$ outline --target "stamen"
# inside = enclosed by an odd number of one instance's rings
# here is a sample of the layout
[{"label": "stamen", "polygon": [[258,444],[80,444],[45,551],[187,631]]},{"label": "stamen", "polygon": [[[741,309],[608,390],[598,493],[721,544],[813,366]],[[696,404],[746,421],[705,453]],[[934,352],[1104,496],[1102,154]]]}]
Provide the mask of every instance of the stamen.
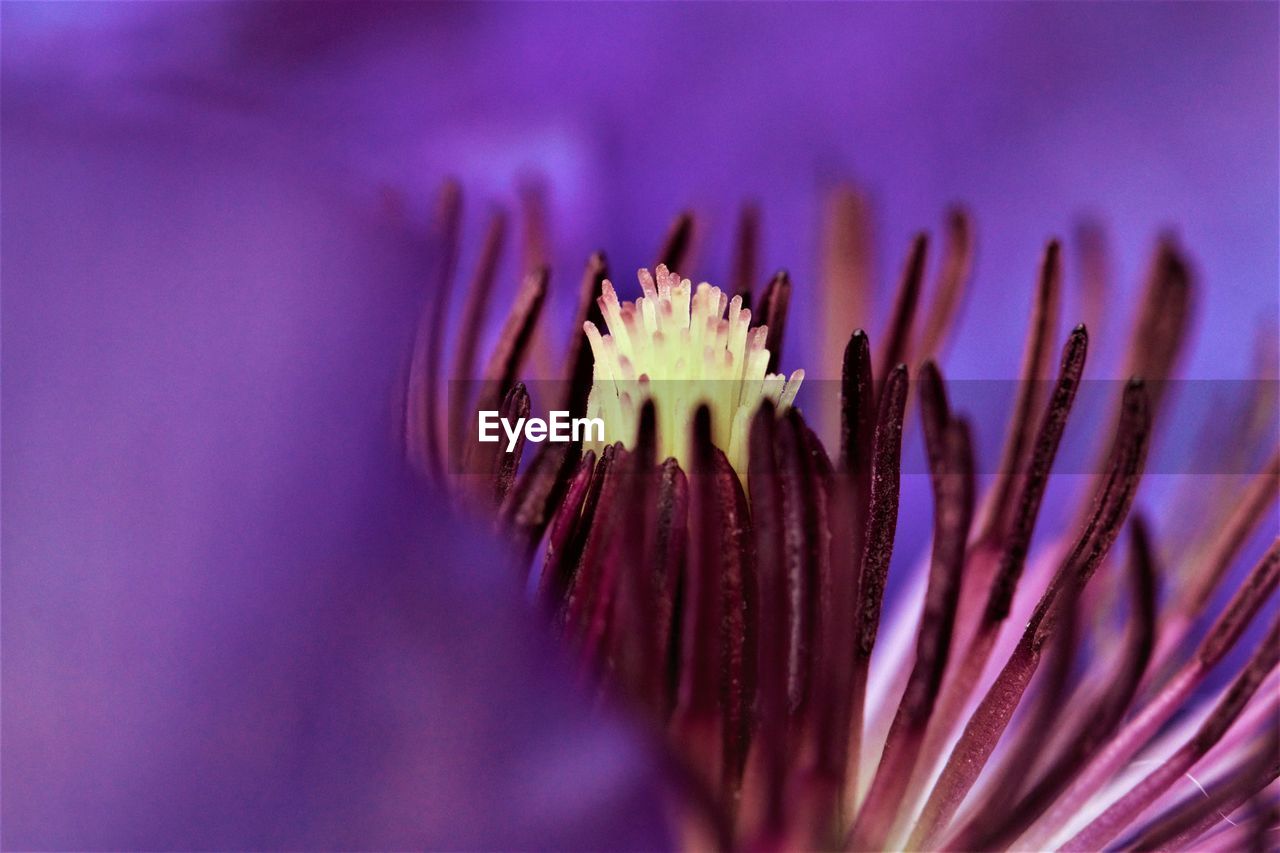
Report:
[{"label": "stamen", "polygon": [[746,516],[738,511],[745,506],[745,497],[737,497],[738,479],[712,441],[710,409],[700,405],[692,419],[692,473],[690,479],[690,545],[683,588],[683,622],[680,633],[679,688],[671,725],[673,738],[707,784],[715,789],[733,785],[741,735],[743,651],[746,634],[745,600],[742,589],[749,552],[742,537],[750,535]]},{"label": "stamen", "polygon": [[902,432],[908,386],[908,373],[905,365],[898,365],[889,375],[883,399],[879,407],[873,447],[868,522],[860,585],[863,607],[860,621],[861,630],[856,651],[869,660],[878,629],[880,607],[897,525]]},{"label": "stamen", "polygon": [[[968,825],[943,845],[947,849],[990,849],[991,845],[985,839],[985,833],[1000,830],[1010,814],[1009,808],[1023,787],[1029,771],[1036,766],[1047,746],[1047,733],[1054,732],[1071,697],[1070,682],[1071,671],[1076,655],[1080,624],[1080,602],[1082,588],[1069,584],[1064,590],[1054,618],[1056,628],[1045,643],[1050,647],[1049,662],[1019,724],[1014,741],[1005,751],[1001,765],[987,784],[982,801]],[[970,833],[982,836],[976,844],[968,838]]]},{"label": "stamen", "polygon": [[1163,397],[1165,381],[1171,374],[1186,342],[1193,301],[1193,286],[1189,266],[1172,240],[1167,237],[1161,239],[1152,261],[1143,303],[1131,341],[1127,373],[1131,376],[1140,376],[1152,384],[1152,411],[1158,413]]},{"label": "stamen", "polygon": [[[1280,777],[1280,737],[1273,732],[1261,738],[1255,749],[1200,795],[1193,795],[1171,806],[1155,819],[1141,835],[1124,845],[1124,849],[1138,851],[1186,849],[1206,831],[1222,821],[1234,824],[1229,816]],[[1255,834],[1275,829],[1275,814],[1273,809],[1263,809],[1253,818]],[[1265,838],[1257,837],[1251,840],[1259,842],[1245,849],[1264,851],[1270,848]]]},{"label": "stamen", "polygon": [[[565,494],[550,524],[543,566],[539,581],[539,598],[553,610],[558,609],[569,588],[580,547],[574,541],[593,516],[599,485],[596,473],[601,466],[597,466],[594,452],[589,450],[584,453],[568,483]],[[592,486],[596,491],[592,495]]]},{"label": "stamen", "polygon": [[1099,850],[1196,763],[1222,736],[1239,715],[1267,675],[1280,661],[1280,618],[1276,619],[1254,656],[1225,692],[1217,705],[1192,738],[1164,763],[1063,846],[1064,850]]},{"label": "stamen", "polygon": [[545,267],[531,272],[527,275],[498,338],[498,342],[491,356],[485,375],[486,384],[493,383],[497,394],[505,394],[514,382],[526,354],[527,348],[545,300],[549,275]]},{"label": "stamen", "polygon": [[[1020,477],[1021,491],[1015,504],[1009,530],[1005,531],[998,561],[991,563],[994,574],[987,582],[989,589],[974,589],[978,580],[969,575],[963,582],[955,632],[957,645],[965,650],[957,666],[946,678],[937,709],[932,718],[913,786],[934,766],[966,706],[989,659],[1001,626],[1008,614],[1025,562],[1044,491],[1078,387],[1087,352],[1088,336],[1083,327],[1077,327],[1064,345],[1058,380],[1041,419],[1027,465],[1026,474]],[[975,613],[980,605],[973,598],[985,591],[987,600],[980,617]],[[985,563],[971,556],[973,574],[986,567]],[[966,607],[975,611],[970,617],[976,624],[971,627],[965,625]]]},{"label": "stamen", "polygon": [[968,213],[961,207],[949,211],[942,261],[929,315],[924,324],[921,341],[918,351],[921,358],[937,358],[952,330],[969,282],[973,255],[973,227]]},{"label": "stamen", "polygon": [[607,466],[598,495],[595,511],[567,601],[565,627],[566,635],[578,643],[585,660],[592,665],[597,664],[606,627],[605,623],[616,584],[617,561],[614,554],[617,535],[625,522],[625,501],[619,499],[623,496],[630,455],[626,450],[616,447],[611,465]]},{"label": "stamen", "polygon": [[584,552],[598,513],[601,494],[620,450],[620,445],[608,445],[594,465],[587,466],[596,456],[590,449],[584,455],[582,465],[590,477],[579,510],[570,514],[570,518],[564,520],[574,522],[563,540],[562,546],[553,551],[554,538],[548,543],[547,568],[543,579],[557,581],[552,590],[560,594],[552,604],[556,615],[556,621],[562,628],[567,618],[569,601],[577,583]]},{"label": "stamen", "polygon": [[909,256],[902,272],[894,308],[878,362],[882,373],[877,379],[876,388],[882,389],[888,373],[894,366],[909,360],[911,348],[911,332],[922,285],[928,242],[927,236],[922,233],[914,238]]},{"label": "stamen", "polygon": [[859,766],[867,679],[871,656],[879,626],[881,607],[897,526],[902,432],[908,386],[907,366],[900,364],[889,373],[879,402],[874,439],[865,538],[855,597],[858,609],[853,615],[855,630],[852,667],[853,679],[848,755],[850,788],[848,795],[856,795],[857,770]]},{"label": "stamen", "polygon": [[407,458],[430,475],[438,486],[446,483],[443,459],[447,451],[440,433],[441,423],[439,382],[444,338],[450,298],[459,254],[462,198],[458,182],[449,180],[442,189],[436,217],[438,265],[433,298],[429,309],[424,310],[417,332],[407,385],[405,436]]},{"label": "stamen", "polygon": [[1089,218],[1079,222],[1073,230],[1079,285],[1081,296],[1081,314],[1084,324],[1100,337],[1106,334],[1105,320],[1107,315],[1105,308],[1111,286],[1111,269],[1110,254],[1105,231],[1099,223]]},{"label": "stamen", "polygon": [[787,587],[785,541],[786,522],[783,489],[776,454],[779,429],[772,404],[765,402],[754,417],[750,433],[749,487],[751,494],[760,608],[760,622],[758,628],[758,652],[757,747],[765,791],[763,828],[766,833],[778,833],[783,823],[787,736],[787,667],[790,654],[786,615]]},{"label": "stamen", "polygon": [[610,569],[618,577],[616,603],[604,648],[604,658],[612,667],[612,679],[623,693],[628,693],[637,706],[648,710],[654,722],[660,723],[665,717],[660,667],[662,640],[652,633],[657,605],[657,591],[653,579],[647,571],[645,549],[653,507],[655,463],[656,416],[652,401],[646,401],[641,409],[636,447],[630,458],[630,469],[620,499],[634,518],[618,528]]},{"label": "stamen", "polygon": [[714,479],[718,501],[718,523],[711,529],[720,531],[719,568],[721,609],[717,623],[720,627],[721,662],[720,701],[724,716],[723,742],[724,758],[722,790],[728,803],[735,800],[744,773],[751,729],[756,677],[755,662],[755,646],[758,614],[754,557],[751,547],[751,518],[745,493],[738,477],[723,451],[717,449],[714,456]]},{"label": "stamen", "polygon": [[992,799],[990,808],[972,821],[956,843],[978,849],[1001,847],[1013,840],[1036,820],[1114,732],[1132,703],[1152,655],[1156,640],[1157,580],[1159,575],[1146,524],[1139,515],[1131,523],[1132,546],[1128,563],[1133,614],[1120,664],[1096,700],[1078,714],[1073,729],[1062,738],[1063,749],[1041,774],[1038,781],[1013,805]]},{"label": "stamen", "polygon": [[[493,458],[493,507],[497,510],[503,503],[512,489],[525,442],[525,437],[522,431],[516,441],[514,449],[508,452],[499,452],[497,443],[492,446]],[[530,398],[523,383],[517,382],[506,395],[499,410],[501,418],[511,423],[520,422],[528,418],[531,408]]]},{"label": "stamen", "polygon": [[786,675],[788,716],[795,719],[805,712],[816,632],[819,577],[825,572],[825,525],[821,522],[825,512],[824,486],[811,472],[811,459],[804,432],[806,428],[795,409],[790,409],[780,425],[777,453],[779,472],[782,478],[785,526],[784,537],[786,596],[779,604],[786,620],[788,658]]},{"label": "stamen", "polygon": [[774,276],[766,288],[760,303],[760,324],[768,329],[765,345],[770,354],[767,370],[774,373],[778,368],[791,291],[791,285],[788,273],[784,270],[779,270]]},{"label": "stamen", "polygon": [[820,309],[822,318],[821,363],[828,365],[837,363],[846,345],[850,328],[872,328],[874,295],[874,242],[872,230],[871,203],[860,191],[848,185],[837,188],[830,197],[824,217],[822,241],[822,260],[819,291],[823,299]]},{"label": "stamen", "polygon": [[1138,752],[1183,705],[1207,675],[1225,656],[1240,638],[1245,629],[1280,583],[1280,539],[1277,539],[1251,571],[1202,642],[1197,652],[1155,697],[1112,738],[1024,839],[1033,849],[1043,846],[1125,762]]},{"label": "stamen", "polygon": [[805,511],[805,547],[807,551],[807,577],[810,591],[805,606],[808,619],[807,654],[803,660],[806,671],[807,695],[804,711],[810,721],[815,715],[815,703],[823,700],[824,690],[819,684],[823,641],[835,616],[831,594],[833,581],[831,575],[831,499],[834,471],[832,464],[820,440],[794,407],[787,412],[786,419],[797,435],[804,464],[804,483],[802,495]]},{"label": "stamen", "polygon": [[594,329],[604,322],[598,302],[603,292],[603,284],[608,276],[607,260],[602,252],[595,252],[589,258],[583,275],[577,312],[572,327],[567,360],[570,370],[563,408],[574,418],[584,417],[587,410],[587,400],[591,388],[594,359],[591,341],[579,332],[589,324]]},{"label": "stamen", "polygon": [[1087,354],[1088,337],[1083,327],[1076,327],[1064,347],[1059,378],[1044,416],[1029,458],[1026,477],[1006,539],[1006,547],[991,591],[983,621],[988,624],[1000,622],[1008,615],[1018,580],[1023,570],[1038,512],[1071,407],[1078,389]]},{"label": "stamen", "polygon": [[691,242],[694,225],[694,219],[692,213],[686,211],[679,214],[671,226],[665,238],[657,259],[655,266],[670,269],[677,269],[684,265]]},{"label": "stamen", "polygon": [[1271,548],[1235,593],[1195,656],[1203,667],[1210,667],[1220,661],[1239,638],[1261,605],[1280,584],[1280,539]]},{"label": "stamen", "polygon": [[[491,356],[480,393],[473,410],[473,426],[479,411],[500,409],[515,385],[517,375],[523,362],[545,298],[548,275],[548,271],[544,268],[529,274],[510,311],[498,342]],[[491,446],[467,439],[465,431],[454,431],[454,440],[461,442],[463,449],[463,471],[482,473],[496,471],[498,448],[496,442]],[[451,405],[460,406],[460,395],[450,393]],[[506,483],[498,503],[510,489],[510,483]],[[455,388],[463,388],[463,382],[455,382]],[[459,409],[455,408],[451,422]],[[513,466],[511,476],[516,474]]]},{"label": "stamen", "polygon": [[519,476],[499,512],[499,524],[513,540],[513,548],[521,566],[527,568],[539,541],[552,517],[554,510],[563,500],[578,458],[578,446],[571,444],[544,444],[539,449],[525,472]]},{"label": "stamen", "polygon": [[1150,412],[1142,382],[1130,381],[1122,401],[1122,415],[1112,450],[1108,475],[1097,495],[1094,512],[1067,558],[1062,563],[1041,598],[1015,650],[968,723],[939,777],[907,845],[914,850],[930,847],[957,810],[993,752],[1039,664],[1043,647],[1059,625],[1058,595],[1070,584],[1073,595],[1082,590],[1113,542],[1128,511],[1141,476],[1150,435]]},{"label": "stamen", "polygon": [[1280,492],[1280,451],[1277,451],[1263,468],[1239,495],[1226,522],[1218,529],[1202,563],[1195,567],[1194,575],[1183,588],[1185,592],[1176,600],[1175,607],[1184,624],[1172,626],[1185,630],[1194,617],[1212,597],[1215,589],[1252,534],[1267,516],[1266,510],[1275,502]]},{"label": "stamen", "polygon": [[[1037,280],[1036,295],[1024,352],[1017,394],[994,484],[987,493],[978,513],[977,530],[961,589],[954,640],[958,648],[967,650],[945,679],[940,711],[936,713],[926,743],[922,768],[932,768],[959,717],[986,662],[994,636],[984,640],[977,635],[980,618],[990,602],[992,589],[1004,558],[1012,546],[1025,554],[1029,541],[1008,542],[1017,518],[1034,525],[1045,482],[1034,485],[1029,479],[1033,448],[1054,449],[1046,458],[1051,465],[1073,397],[1062,401],[1064,382],[1069,376],[1072,395],[1078,383],[1088,340],[1083,329],[1069,337],[1054,393],[1065,405],[1051,405],[1037,424],[1036,415],[1046,400],[1059,303],[1061,271],[1057,241],[1050,241],[1044,250]],[[1068,351],[1077,355],[1070,362],[1074,367],[1066,370]],[[1029,536],[1030,526],[1018,537]],[[1046,483],[1050,471],[1042,469]],[[984,652],[978,642],[989,644]]]},{"label": "stamen", "polygon": [[[521,180],[517,189],[520,215],[520,274],[544,267],[550,268],[552,264],[552,252],[549,223],[550,217],[548,210],[548,187],[536,176]],[[560,364],[549,343],[546,325],[540,324],[535,327],[529,347],[528,361],[531,375],[538,377],[556,377],[561,375]]]},{"label": "stamen", "polygon": [[935,500],[933,556],[917,642],[916,660],[889,731],[876,773],[850,835],[854,849],[881,849],[893,825],[915,765],[948,660],[974,500],[974,462],[968,427],[964,421],[951,419],[941,376],[931,361],[922,368],[921,414],[928,450]]},{"label": "stamen", "polygon": [[[670,458],[662,462],[655,504],[654,522],[650,527],[650,538],[646,547],[657,601],[652,630],[658,639],[660,656],[656,659],[661,677],[660,692],[664,716],[670,714],[674,704],[677,686],[676,654],[679,647],[678,625],[674,621],[676,614],[676,596],[687,549],[688,529],[689,492],[687,479],[676,460]],[[752,622],[749,611],[748,622]]]},{"label": "stamen", "polygon": [[[993,488],[979,538],[980,542],[994,544],[1004,541],[1011,526],[1015,509],[1014,493],[1022,481],[1019,475],[1027,472],[1027,460],[1031,453],[1034,412],[1039,408],[1047,390],[1043,380],[1048,378],[1060,300],[1061,265],[1059,243],[1051,240],[1045,248],[1040,268],[1036,298],[1021,370],[1017,396],[1009,426],[996,482]],[[1082,342],[1087,346],[1087,335]]]},{"label": "stamen", "polygon": [[550,265],[552,252],[549,232],[548,187],[540,178],[532,177],[520,182],[517,188],[521,227],[520,244],[521,270],[529,270]]},{"label": "stamen", "polygon": [[851,335],[845,349],[842,364],[840,454],[841,466],[853,476],[864,498],[869,493],[870,461],[875,423],[874,395],[869,341],[865,332],[859,328]]},{"label": "stamen", "polygon": [[751,306],[753,293],[756,286],[759,250],[760,214],[759,208],[754,204],[745,204],[740,212],[735,243],[733,266],[730,279],[734,295],[741,297],[742,304],[747,307]]},{"label": "stamen", "polygon": [[462,436],[468,420],[468,393],[475,376],[475,359],[486,318],[505,238],[507,223],[506,213],[499,209],[492,215],[468,294],[453,364],[453,381],[449,396],[449,429],[452,436]]},{"label": "stamen", "polygon": [[811,706],[816,754],[810,759],[813,768],[815,829],[809,847],[830,848],[840,843],[839,836],[831,836],[826,822],[839,813],[839,803],[850,767],[848,759],[854,686],[852,668],[848,665],[850,649],[854,647],[857,627],[854,620],[858,610],[856,587],[866,525],[866,498],[859,493],[852,476],[843,467],[831,473],[827,514],[831,527],[828,550],[828,584],[824,586],[826,601],[822,606],[821,638],[816,661],[815,696]]}]

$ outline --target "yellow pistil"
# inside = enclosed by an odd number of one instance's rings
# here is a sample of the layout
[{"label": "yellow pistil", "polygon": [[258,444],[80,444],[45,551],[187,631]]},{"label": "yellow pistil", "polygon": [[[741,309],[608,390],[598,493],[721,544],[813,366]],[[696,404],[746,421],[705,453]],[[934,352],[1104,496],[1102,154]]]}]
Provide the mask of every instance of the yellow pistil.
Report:
[{"label": "yellow pistil", "polygon": [[645,268],[637,273],[644,295],[634,302],[620,302],[611,281],[605,280],[599,304],[609,332],[603,335],[591,321],[583,324],[594,355],[593,383],[586,416],[603,420],[606,439],[585,445],[599,453],[605,445],[618,441],[632,447],[635,443],[643,401],[653,399],[656,411],[658,460],[674,456],[685,467],[689,461],[690,424],[698,406],[705,403],[711,409],[713,442],[724,451],[740,477],[745,475],[748,432],[751,418],[765,399],[771,399],[781,412],[792,404],[805,373],[796,369],[790,376],[766,373],[770,355],[765,346],[767,327],[750,328],[751,310],[742,307],[741,296],[730,299],[721,289],[704,282],[696,286],[659,265],[653,275]]}]

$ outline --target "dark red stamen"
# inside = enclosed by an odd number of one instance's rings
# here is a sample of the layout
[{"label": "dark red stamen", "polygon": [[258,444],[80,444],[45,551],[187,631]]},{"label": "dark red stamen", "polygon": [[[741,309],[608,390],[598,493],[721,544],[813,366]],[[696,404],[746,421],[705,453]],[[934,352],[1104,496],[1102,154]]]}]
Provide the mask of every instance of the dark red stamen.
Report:
[{"label": "dark red stamen", "polygon": [[507,218],[503,211],[499,210],[492,215],[471,284],[467,291],[467,298],[453,363],[452,382],[449,395],[449,427],[451,436],[461,436],[467,425],[469,393],[476,376],[476,357],[480,339],[487,320],[488,308],[495,282],[506,234]]},{"label": "dark red stamen", "polygon": [[866,682],[872,652],[878,632],[882,600],[897,527],[902,432],[908,386],[908,374],[905,365],[898,365],[888,375],[878,407],[876,429],[873,443],[871,477],[863,552],[856,590],[856,609],[853,615],[855,638],[853,649],[849,758],[849,765],[856,768],[859,762],[864,711]]},{"label": "dark red stamen", "polygon": [[932,845],[968,793],[993,752],[1039,664],[1044,645],[1061,626],[1060,594],[1070,585],[1070,594],[1079,594],[1114,541],[1127,514],[1141,476],[1150,435],[1150,411],[1142,382],[1130,381],[1122,402],[1122,414],[1111,454],[1108,474],[1095,502],[1094,512],[1067,558],[1062,563],[1041,598],[1015,650],[967,724],[929,798],[907,846],[917,849]]},{"label": "dark red stamen", "polygon": [[539,580],[539,597],[553,609],[557,609],[567,592],[577,560],[573,542],[576,533],[582,529],[583,521],[594,513],[594,500],[588,502],[589,491],[593,485],[599,488],[594,475],[596,468],[594,451],[587,449],[567,483],[564,496],[549,524],[547,547]]},{"label": "dark red stamen", "polygon": [[544,444],[538,450],[525,472],[518,477],[513,488],[499,511],[499,523],[510,537],[520,565],[527,567],[542,536],[558,507],[567,498],[566,491],[574,474],[581,449],[577,444]]},{"label": "dark red stamen", "polygon": [[768,372],[777,372],[779,367],[787,315],[791,293],[791,283],[788,273],[783,269],[776,273],[767,286],[760,301],[759,308],[754,318],[754,325],[766,325],[768,329],[766,340],[766,347],[769,351]]},{"label": "dark red stamen", "polygon": [[900,279],[894,307],[878,359],[881,373],[877,376],[876,387],[879,395],[889,374],[896,366],[911,357],[911,333],[922,287],[928,244],[927,235],[920,233],[913,239],[911,249]]},{"label": "dark red stamen", "polygon": [[582,330],[585,322],[591,322],[602,328],[605,324],[598,303],[602,293],[603,282],[608,276],[607,260],[602,252],[595,252],[588,260],[581,283],[578,306],[570,332],[570,341],[566,362],[569,367],[563,407],[574,418],[585,416],[589,394],[593,378],[593,357],[588,340]]},{"label": "dark red stamen", "polygon": [[665,265],[669,270],[679,272],[686,260],[692,240],[694,225],[694,219],[692,213],[686,211],[679,214],[674,221],[665,237],[655,265]]},{"label": "dark red stamen", "polygon": [[929,361],[921,371],[921,410],[935,500],[934,543],[924,609],[917,638],[916,658],[885,743],[873,782],[851,831],[849,845],[853,849],[879,850],[893,827],[914,768],[948,660],[969,531],[974,507],[974,462],[968,427],[963,421],[951,419],[944,387],[936,367]]},{"label": "dark red stamen", "polygon": [[1135,516],[1131,525],[1132,543],[1128,564],[1133,614],[1120,664],[1097,699],[1077,716],[1071,731],[1062,737],[1062,749],[1040,774],[1038,779],[1014,805],[991,798],[991,808],[973,819],[954,846],[982,849],[1002,846],[1013,840],[1037,819],[1118,727],[1134,698],[1153,653],[1156,639],[1156,604],[1159,573],[1147,527],[1141,516]]},{"label": "dark red stamen", "polygon": [[493,388],[485,392],[503,396],[514,382],[523,362],[546,296],[549,274],[545,267],[528,273],[501,331],[485,372],[486,384],[492,383]]},{"label": "dark red stamen", "polygon": [[948,213],[944,246],[930,311],[924,323],[918,354],[924,358],[937,358],[953,327],[969,283],[973,254],[973,227],[968,213],[963,208],[954,208]]},{"label": "dark red stamen", "polygon": [[[498,444],[494,443],[493,480],[493,506],[495,510],[502,506],[513,486],[525,443],[525,437],[522,431],[516,441],[514,448],[505,452],[500,452]],[[512,423],[518,422],[528,418],[531,410],[530,398],[523,383],[517,382],[506,395],[499,410],[500,417]]]},{"label": "dark red stamen", "polygon": [[730,279],[730,294],[742,297],[744,308],[750,308],[757,281],[759,262],[760,222],[760,210],[755,204],[745,204],[740,212],[734,248],[733,264]]}]

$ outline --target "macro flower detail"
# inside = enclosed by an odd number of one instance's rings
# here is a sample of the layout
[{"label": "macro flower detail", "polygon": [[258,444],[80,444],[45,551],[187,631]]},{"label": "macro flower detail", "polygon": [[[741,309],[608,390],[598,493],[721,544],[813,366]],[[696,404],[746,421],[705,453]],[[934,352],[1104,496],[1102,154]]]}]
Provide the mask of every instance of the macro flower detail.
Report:
[{"label": "macro flower detail", "polygon": [[[833,400],[816,399],[814,421],[796,402],[803,373],[776,374],[792,282],[780,272],[758,296],[748,274],[725,290],[680,277],[694,220],[678,219],[635,303],[619,301],[600,253],[589,259],[568,338],[565,381],[542,387],[516,379],[532,349],[550,273],[531,267],[479,391],[441,394],[438,360],[447,302],[441,298],[426,314],[407,384],[405,438],[408,458],[468,507],[489,516],[555,634],[601,696],[628,707],[665,758],[680,841],[689,849],[1151,849],[1205,842],[1224,847],[1257,842],[1271,828],[1280,746],[1276,729],[1280,620],[1241,661],[1241,641],[1280,584],[1280,541],[1275,541],[1220,608],[1233,568],[1276,501],[1280,457],[1266,429],[1240,434],[1241,452],[1267,457],[1246,488],[1214,495],[1225,507],[1213,523],[1177,533],[1188,557],[1170,555],[1137,499],[1193,310],[1193,272],[1181,249],[1168,238],[1158,244],[1110,419],[1096,426],[1098,458],[1069,521],[1042,531],[1041,512],[1085,373],[1091,338],[1084,324],[1059,339],[1064,249],[1048,241],[1036,274],[1024,360],[999,465],[984,482],[975,436],[993,426],[957,406],[940,362],[968,282],[973,238],[967,213],[950,215],[936,280],[927,281],[929,239],[912,241],[878,354],[862,329],[846,329]],[[553,407],[600,417],[611,426],[604,442],[474,452],[462,470],[447,471],[442,425],[464,423],[481,398],[512,414]],[[891,611],[885,598],[901,514],[926,512],[903,498],[904,443],[913,416],[919,420],[932,498],[932,544]],[[862,239],[848,194],[835,207],[825,279],[849,287]],[[458,189],[443,195],[441,293],[448,294],[460,238]],[[744,214],[734,268],[753,271],[758,222]],[[1217,690],[1208,676],[1229,660],[1234,680]],[[819,421],[824,403],[838,416],[830,444]],[[1085,287],[1084,315],[1101,314],[1099,291]],[[867,298],[826,294],[824,304],[864,305]],[[1267,394],[1256,389],[1245,407],[1266,414]],[[468,312],[462,336],[471,340],[483,318]]]},{"label": "macro flower detail", "polygon": [[0,3],[0,315],[0,850],[852,851],[1280,851],[1280,87],[1280,3],[288,3]]},{"label": "macro flower detail", "polygon": [[595,362],[586,415],[601,418],[606,425],[606,441],[588,442],[585,448],[600,453],[613,440],[632,445],[639,429],[641,405],[650,398],[654,403],[657,421],[655,438],[658,458],[672,457],[687,464],[691,457],[689,428],[694,410],[703,403],[710,409],[712,441],[727,453],[730,462],[739,473],[746,471],[746,444],[750,420],[766,398],[781,412],[793,403],[805,373],[799,369],[788,376],[769,372],[768,326],[751,324],[751,310],[743,307],[743,295],[727,296],[723,291],[704,282],[696,286],[659,264],[653,274],[644,269],[637,274],[645,295],[632,302],[620,302],[612,284],[606,279],[598,305],[610,332],[603,335],[592,321],[582,324]]}]

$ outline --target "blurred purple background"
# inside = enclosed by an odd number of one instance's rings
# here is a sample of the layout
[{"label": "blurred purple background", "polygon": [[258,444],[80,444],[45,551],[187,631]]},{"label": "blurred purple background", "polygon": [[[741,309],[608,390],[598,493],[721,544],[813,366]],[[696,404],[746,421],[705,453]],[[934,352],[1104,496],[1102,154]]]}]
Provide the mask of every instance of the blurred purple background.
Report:
[{"label": "blurred purple background", "polygon": [[[1115,255],[1115,311],[1095,348],[1097,377],[1113,374],[1146,258],[1160,228],[1175,228],[1203,277],[1188,374],[1201,378],[1248,377],[1253,330],[1276,320],[1280,235],[1279,7],[1274,4],[725,5],[28,3],[3,4],[3,580],[3,844],[7,847],[499,847],[658,846],[665,839],[638,743],[611,722],[590,718],[533,630],[478,539],[440,534],[430,498],[405,485],[394,455],[391,399],[425,281],[421,238],[432,196],[444,175],[458,176],[468,194],[466,271],[490,204],[513,204],[517,182],[537,175],[549,190],[554,257],[553,312],[568,305],[587,252],[604,247],[620,272],[648,263],[674,213],[690,207],[702,217],[696,276],[724,278],[738,206],[753,199],[764,207],[764,267],[788,266],[798,282],[787,361],[821,375],[809,340],[822,194],[840,180],[857,180],[877,202],[880,281],[892,281],[912,232],[939,226],[946,205],[962,200],[975,214],[979,244],[974,288],[947,368],[953,377],[1013,377],[1042,241],[1092,214],[1106,226]],[[380,202],[387,187],[404,195],[408,218],[392,217]],[[513,252],[499,286],[514,290]]]}]

